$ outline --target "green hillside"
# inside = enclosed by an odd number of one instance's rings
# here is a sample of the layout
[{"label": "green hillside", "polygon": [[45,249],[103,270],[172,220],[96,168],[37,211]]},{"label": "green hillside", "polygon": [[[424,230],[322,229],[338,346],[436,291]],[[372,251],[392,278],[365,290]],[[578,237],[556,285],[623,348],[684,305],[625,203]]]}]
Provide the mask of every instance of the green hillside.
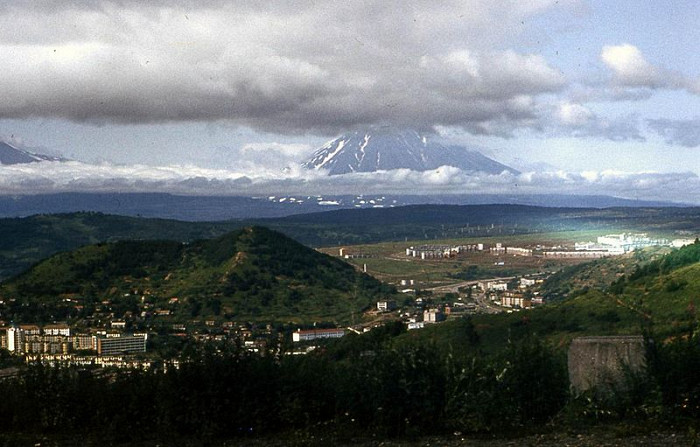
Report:
[{"label": "green hillside", "polygon": [[214,239],[185,243],[166,241],[123,241],[86,246],[75,251],[58,254],[38,264],[28,271],[2,285],[0,295],[5,302],[13,304],[7,316],[18,321],[41,321],[88,316],[107,305],[117,319],[127,312],[136,312],[145,302],[152,311],[170,310],[172,319],[183,321],[201,316],[221,316],[266,321],[306,321],[329,320],[348,321],[352,315],[393,291],[367,275],[357,272],[352,266],[306,247],[276,232],[260,227],[249,227]]},{"label": "green hillside", "polygon": [[0,219],[0,281],[20,273],[39,261],[59,252],[73,250],[84,245],[123,240],[144,240],[163,239],[179,241],[188,241],[216,237],[244,226],[238,222],[207,223],[203,222],[183,222],[171,220],[138,218],[97,213],[72,213],[53,215],[37,215],[24,218],[14,218]]},{"label": "green hillside", "polygon": [[[412,331],[399,337],[395,342],[400,344],[422,342],[428,339],[437,344],[462,350],[478,348],[497,353],[509,340],[516,341],[530,334],[545,339],[557,346],[566,346],[573,337],[588,335],[622,335],[648,333],[660,340],[699,331],[697,307],[700,303],[700,243],[697,242],[659,257],[649,253],[611,260],[597,261],[573,267],[562,274],[581,287],[569,290],[568,298],[532,310],[492,315],[476,315],[470,318],[428,327],[422,331]],[[589,287],[590,278],[611,278],[609,283],[600,283],[600,287]],[[621,277],[605,273],[627,264]],[[561,276],[554,276],[553,281],[561,282]]]},{"label": "green hillside", "polygon": [[215,222],[184,222],[172,220],[110,215],[84,212],[0,219],[0,281],[24,271],[35,263],[56,253],[75,249],[84,245],[121,240],[143,240],[164,239],[184,242],[216,237],[245,226],[261,225],[283,233],[304,244],[315,247],[377,243],[387,241],[427,241],[471,237],[486,237],[582,230],[596,232],[648,231],[672,239],[678,235],[697,234],[700,230],[700,208],[552,208],[511,205],[483,205],[461,206],[439,205],[417,205],[389,208],[340,210],[270,219],[258,219]]}]

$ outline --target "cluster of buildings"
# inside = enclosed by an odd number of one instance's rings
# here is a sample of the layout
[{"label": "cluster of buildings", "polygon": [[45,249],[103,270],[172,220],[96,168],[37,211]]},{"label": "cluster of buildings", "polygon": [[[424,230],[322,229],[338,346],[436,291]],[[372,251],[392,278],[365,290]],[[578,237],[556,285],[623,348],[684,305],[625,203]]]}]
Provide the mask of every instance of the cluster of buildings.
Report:
[{"label": "cluster of buildings", "polygon": [[477,287],[496,304],[508,308],[521,308],[525,309],[530,308],[534,305],[544,303],[538,292],[526,294],[525,291],[531,287],[543,282],[543,278],[535,278],[521,277],[516,284],[507,281],[501,280],[481,281],[477,283]]},{"label": "cluster of buildings", "polygon": [[429,245],[413,246],[406,248],[406,256],[423,259],[433,259],[452,258],[466,252],[484,251],[484,244],[471,244],[469,245]]},{"label": "cluster of buildings", "polygon": [[547,248],[539,246],[534,248],[505,246],[501,243],[495,243],[486,249],[483,243],[467,245],[431,245],[413,246],[406,248],[406,256],[423,259],[435,259],[452,258],[467,252],[483,252],[488,251],[491,255],[500,256],[506,255],[521,256],[537,256],[551,258],[592,259],[623,254],[641,248],[652,246],[665,246],[680,247],[684,245],[692,244],[695,240],[687,239],[677,239],[672,241],[651,238],[646,234],[612,234],[598,237],[596,242],[586,242],[576,243],[573,249],[560,247]]},{"label": "cluster of buildings", "polygon": [[118,332],[97,331],[91,334],[82,333],[74,334],[69,326],[64,324],[52,324],[41,327],[37,325],[13,325],[0,329],[0,347],[18,355],[68,355],[72,353],[92,351],[99,357],[116,355],[146,353],[147,334],[126,334]]}]

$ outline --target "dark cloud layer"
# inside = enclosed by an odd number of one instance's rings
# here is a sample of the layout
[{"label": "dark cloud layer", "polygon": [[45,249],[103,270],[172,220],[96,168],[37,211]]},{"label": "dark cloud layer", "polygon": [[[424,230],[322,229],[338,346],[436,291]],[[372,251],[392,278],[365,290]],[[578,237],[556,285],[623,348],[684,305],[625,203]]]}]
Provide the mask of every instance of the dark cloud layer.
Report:
[{"label": "dark cloud layer", "polygon": [[567,2],[552,1],[524,2],[450,1],[446,2],[369,0],[361,2],[232,2],[214,1],[194,2],[184,1],[136,1],[90,2],[15,2],[0,8],[0,58],[2,62],[0,118],[56,117],[80,122],[139,123],[224,120],[265,131],[333,133],[376,122],[425,128],[435,125],[454,125],[479,133],[507,135],[513,128],[534,127],[537,122],[534,105],[543,94],[561,91],[567,83],[557,68],[540,56],[507,49],[519,34],[519,23],[552,7],[565,8]]}]

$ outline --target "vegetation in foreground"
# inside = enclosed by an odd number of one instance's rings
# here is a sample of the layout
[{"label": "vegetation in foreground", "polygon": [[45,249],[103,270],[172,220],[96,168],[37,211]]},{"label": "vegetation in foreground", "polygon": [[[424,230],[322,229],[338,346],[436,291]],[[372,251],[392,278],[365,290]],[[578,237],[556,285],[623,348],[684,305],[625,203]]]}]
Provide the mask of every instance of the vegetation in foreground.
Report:
[{"label": "vegetation in foreground", "polygon": [[[226,439],[286,439],[303,444],[347,441],[356,437],[380,439],[459,433],[466,435],[518,435],[556,430],[586,430],[608,424],[630,430],[668,426],[684,427],[691,439],[700,419],[700,327],[693,305],[678,313],[677,324],[666,326],[649,324],[649,315],[629,306],[622,298],[646,287],[648,303],[659,301],[651,310],[673,307],[697,286],[700,242],[640,266],[629,279],[618,280],[608,291],[586,291],[562,303],[527,313],[466,318],[408,334],[401,323],[391,323],[363,335],[349,335],[305,356],[287,355],[275,347],[259,355],[229,343],[188,346],[183,352],[180,367],[149,370],[97,370],[26,365],[16,375],[0,380],[0,432],[22,439],[33,436],[60,439],[68,435],[96,443],[179,442],[185,438],[205,443]],[[587,334],[609,334],[614,329],[647,331],[647,369],[641,373],[629,373],[620,386],[574,395],[570,392],[566,364],[566,337]]]},{"label": "vegetation in foreground", "polygon": [[489,355],[479,352],[477,339],[471,352],[444,351],[429,345],[393,347],[391,341],[401,327],[389,327],[375,333],[305,356],[250,353],[234,345],[208,345],[188,352],[179,369],[148,371],[98,371],[30,365],[22,369],[18,376],[0,381],[0,432],[6,436],[59,439],[68,436],[102,445],[113,443],[127,444],[155,440],[173,444],[189,438],[205,443],[229,439],[289,439],[303,444],[345,442],[355,438],[387,439],[459,433],[465,436],[520,436],[531,433],[574,430],[584,431],[605,423],[634,430],[645,425],[649,430],[669,424],[696,431],[700,411],[700,347],[696,335],[649,348],[647,372],[643,375],[630,375],[625,385],[604,394],[588,393],[577,396],[570,394],[564,353],[532,337],[508,344],[501,352]]}]

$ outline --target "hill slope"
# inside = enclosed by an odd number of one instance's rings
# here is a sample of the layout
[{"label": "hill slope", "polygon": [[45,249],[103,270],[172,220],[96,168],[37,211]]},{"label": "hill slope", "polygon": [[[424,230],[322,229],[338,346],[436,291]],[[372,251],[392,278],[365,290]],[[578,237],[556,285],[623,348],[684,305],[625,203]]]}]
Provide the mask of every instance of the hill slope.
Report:
[{"label": "hill slope", "polygon": [[[599,335],[626,335],[647,333],[660,340],[697,333],[700,326],[700,320],[696,306],[700,305],[700,243],[696,243],[651,260],[645,257],[641,259],[627,258],[633,265],[632,272],[604,288],[580,289],[571,293],[567,299],[528,311],[490,315],[477,315],[470,318],[432,326],[422,331],[411,331],[397,339],[396,343],[412,343],[429,339],[436,343],[460,349],[473,349],[476,344],[487,351],[497,352],[510,341],[516,341],[529,334],[534,334],[553,343],[557,346],[566,347],[571,339],[578,336]],[[605,276],[600,273],[594,273],[596,269],[610,269],[609,263],[592,262],[586,269],[575,268],[569,278],[577,284],[583,284],[590,275]]]},{"label": "hill slope", "polygon": [[115,318],[121,318],[127,310],[134,311],[136,297],[151,304],[152,309],[171,309],[175,319],[183,320],[203,315],[225,315],[230,318],[285,321],[349,320],[353,312],[359,311],[393,290],[341,261],[310,249],[276,232],[260,227],[249,227],[214,239],[198,241],[188,244],[169,241],[125,241],[87,246],[77,250],[56,255],[38,264],[25,273],[5,283],[0,289],[0,296],[7,302],[16,301],[8,316],[16,321],[77,318],[88,314],[87,310],[108,301]]}]

